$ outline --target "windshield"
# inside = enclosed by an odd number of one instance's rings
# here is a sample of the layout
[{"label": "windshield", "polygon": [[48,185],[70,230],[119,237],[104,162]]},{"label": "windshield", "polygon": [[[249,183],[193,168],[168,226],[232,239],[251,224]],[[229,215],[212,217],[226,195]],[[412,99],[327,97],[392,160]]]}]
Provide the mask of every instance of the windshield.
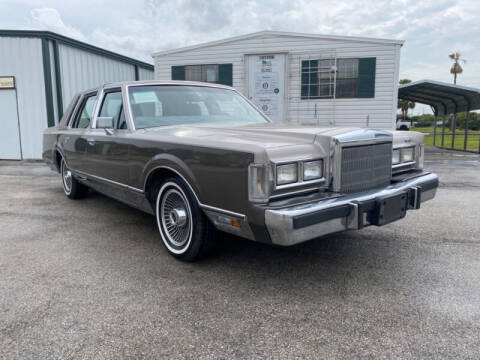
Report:
[{"label": "windshield", "polygon": [[217,123],[233,125],[238,125],[250,123],[264,123],[269,122],[241,96],[234,91],[227,89],[197,86],[157,85],[149,85],[147,86],[133,86],[129,88],[129,98],[134,125],[137,129],[171,125]]}]

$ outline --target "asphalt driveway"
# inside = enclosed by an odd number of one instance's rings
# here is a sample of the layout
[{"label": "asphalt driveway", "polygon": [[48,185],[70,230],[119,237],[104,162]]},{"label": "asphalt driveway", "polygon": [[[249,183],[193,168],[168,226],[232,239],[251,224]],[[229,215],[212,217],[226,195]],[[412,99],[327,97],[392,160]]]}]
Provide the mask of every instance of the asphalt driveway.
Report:
[{"label": "asphalt driveway", "polygon": [[373,227],[328,237],[290,248],[278,248],[223,236],[217,253],[205,261],[191,264],[181,263],[168,255],[160,240],[154,224],[154,218],[98,194],[91,194],[86,200],[72,201],[64,196],[59,176],[40,163],[0,162],[0,359],[83,358],[337,358],[478,358],[480,353],[480,156],[431,150],[427,154],[426,167],[440,173],[441,185],[435,200],[425,203],[421,211],[411,211],[403,221],[380,228]]}]

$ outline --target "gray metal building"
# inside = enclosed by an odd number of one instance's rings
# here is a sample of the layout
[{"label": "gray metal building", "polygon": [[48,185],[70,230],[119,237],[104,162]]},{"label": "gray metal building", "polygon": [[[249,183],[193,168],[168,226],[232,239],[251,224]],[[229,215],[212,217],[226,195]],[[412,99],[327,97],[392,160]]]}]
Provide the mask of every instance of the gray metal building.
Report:
[{"label": "gray metal building", "polygon": [[40,159],[42,155],[42,134],[45,127],[56,125],[75,93],[109,82],[128,80],[142,80],[153,79],[154,75],[152,65],[54,33],[46,31],[0,30],[0,159]]}]

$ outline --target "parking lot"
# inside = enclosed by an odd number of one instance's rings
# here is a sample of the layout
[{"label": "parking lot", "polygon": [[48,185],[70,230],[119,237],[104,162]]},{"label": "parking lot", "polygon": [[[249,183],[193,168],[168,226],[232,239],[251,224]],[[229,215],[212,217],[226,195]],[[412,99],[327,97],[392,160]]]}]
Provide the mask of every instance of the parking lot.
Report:
[{"label": "parking lot", "polygon": [[0,162],[0,358],[10,359],[21,358],[210,358],[478,358],[480,349],[480,155],[428,149],[425,167],[440,174],[441,185],[435,200],[425,203],[421,211],[411,211],[404,220],[381,228],[371,227],[358,232],[343,233],[289,248],[279,248],[223,236],[215,255],[202,262],[188,264],[177,261],[167,254],[156,230],[154,218],[98,194],[91,194],[86,200],[72,201],[64,196],[59,176],[41,163]]}]

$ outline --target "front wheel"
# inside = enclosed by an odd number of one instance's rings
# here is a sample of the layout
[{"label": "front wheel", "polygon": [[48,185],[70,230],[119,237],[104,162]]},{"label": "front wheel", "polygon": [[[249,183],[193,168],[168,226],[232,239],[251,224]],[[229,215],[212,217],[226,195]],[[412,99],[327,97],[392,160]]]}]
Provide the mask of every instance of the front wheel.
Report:
[{"label": "front wheel", "polygon": [[206,255],[212,247],[216,237],[216,230],[199,207],[197,202],[192,192],[180,178],[172,177],[160,184],[156,199],[156,219],[160,234],[164,244],[171,255],[184,261],[193,261]]}]

